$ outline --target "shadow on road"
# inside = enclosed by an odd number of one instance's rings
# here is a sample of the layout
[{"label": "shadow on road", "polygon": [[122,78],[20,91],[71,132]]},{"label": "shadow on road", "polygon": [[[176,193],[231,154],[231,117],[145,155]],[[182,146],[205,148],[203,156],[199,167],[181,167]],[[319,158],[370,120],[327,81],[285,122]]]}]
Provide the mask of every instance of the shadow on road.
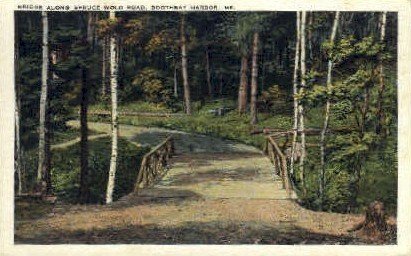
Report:
[{"label": "shadow on road", "polygon": [[15,236],[15,242],[19,244],[64,244],[68,243],[73,244],[282,244],[286,245],[297,244],[363,244],[364,242],[352,237],[316,233],[291,224],[276,225],[276,228],[254,222],[228,222],[214,221],[212,222],[184,222],[177,226],[143,225],[134,225],[114,228],[96,229],[88,231],[80,230],[68,232],[61,230],[49,230],[45,233],[31,237],[23,237]]}]

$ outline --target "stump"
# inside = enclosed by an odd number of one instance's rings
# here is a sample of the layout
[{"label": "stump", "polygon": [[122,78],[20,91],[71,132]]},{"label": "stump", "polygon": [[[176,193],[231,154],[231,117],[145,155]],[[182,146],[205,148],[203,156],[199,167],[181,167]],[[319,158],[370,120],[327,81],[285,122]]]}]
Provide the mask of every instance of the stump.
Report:
[{"label": "stump", "polygon": [[384,204],[378,201],[373,201],[368,207],[366,211],[366,215],[364,224],[363,229],[366,234],[372,237],[377,236],[381,236],[386,230],[387,232],[387,225],[386,221],[387,217],[384,210]]},{"label": "stump", "polygon": [[377,201],[373,201],[375,202],[370,203],[365,212],[365,217],[364,221],[354,227],[351,231],[358,231],[373,241],[384,242],[388,240],[392,240],[391,235],[393,227],[387,223],[387,215],[384,208],[384,203]]}]

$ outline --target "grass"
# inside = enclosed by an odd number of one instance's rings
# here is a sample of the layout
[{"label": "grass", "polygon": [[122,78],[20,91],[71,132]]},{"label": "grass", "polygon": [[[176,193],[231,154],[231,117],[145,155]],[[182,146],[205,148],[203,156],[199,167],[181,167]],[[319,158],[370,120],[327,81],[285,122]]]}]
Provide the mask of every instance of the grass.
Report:
[{"label": "grass", "polygon": [[[80,145],[78,143],[66,147],[53,150],[52,155],[52,180],[54,193],[58,196],[58,199],[67,203],[76,203],[79,189],[80,165]],[[110,138],[99,138],[89,142],[89,169],[90,199],[91,203],[104,203],[105,195],[110,160],[111,144]],[[113,198],[115,200],[132,191],[135,182],[142,157],[149,149],[138,147],[124,139],[119,139],[119,151],[118,164],[116,176],[116,183]],[[37,150],[32,150],[25,155],[25,159],[28,181],[34,181],[37,168]],[[29,184],[34,184],[34,182],[26,182]]]},{"label": "grass", "polygon": [[[144,102],[140,101],[139,102],[135,102],[129,103],[126,105],[119,105],[118,109],[121,113],[121,111],[134,112],[151,112],[149,113],[156,112],[171,112],[171,110],[166,108],[166,107],[161,104],[157,104],[148,102]],[[110,105],[107,103],[98,103],[100,104],[96,104],[89,107],[89,111],[91,112],[95,111],[110,110]]]}]

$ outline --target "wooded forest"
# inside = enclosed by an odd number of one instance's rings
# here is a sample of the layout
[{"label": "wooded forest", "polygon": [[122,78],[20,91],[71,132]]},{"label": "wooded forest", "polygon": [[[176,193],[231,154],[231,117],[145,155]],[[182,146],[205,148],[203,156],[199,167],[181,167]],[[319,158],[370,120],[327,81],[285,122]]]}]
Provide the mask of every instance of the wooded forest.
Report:
[{"label": "wooded forest", "polygon": [[[140,12],[17,12],[15,16],[15,87],[16,95],[15,196],[39,194],[52,196],[68,204],[110,204],[132,191],[143,156],[152,149],[137,138],[133,143],[126,139],[121,126],[157,127],[220,138],[253,146],[263,150],[267,134],[280,134],[279,143],[290,143],[283,150],[287,156],[289,175],[302,206],[311,210],[345,213],[362,213],[364,206],[376,200],[383,202],[388,212],[395,215],[397,202],[397,13],[377,12]],[[110,123],[110,131],[105,135],[94,128],[103,123]],[[77,139],[78,144],[63,145]]]}]

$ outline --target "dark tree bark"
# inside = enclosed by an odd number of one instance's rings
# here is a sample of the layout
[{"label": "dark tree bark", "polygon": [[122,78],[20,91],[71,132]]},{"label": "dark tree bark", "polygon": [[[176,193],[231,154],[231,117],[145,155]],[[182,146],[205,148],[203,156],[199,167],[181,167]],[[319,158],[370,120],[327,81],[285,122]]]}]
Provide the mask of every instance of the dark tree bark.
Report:
[{"label": "dark tree bark", "polygon": [[[89,82],[89,71],[87,66],[83,66],[81,73],[81,95],[80,118],[80,131],[81,135],[80,146],[80,186],[79,201],[82,203],[88,203],[90,194],[89,183],[89,178],[88,159],[89,155],[88,140],[88,119],[87,121],[89,98],[89,92],[88,87],[90,86]],[[88,14],[86,43],[92,55],[94,50],[94,14],[90,12]]]},{"label": "dark tree bark", "polygon": [[178,89],[177,72],[177,62],[175,56],[173,58],[174,73],[173,76],[174,92],[174,97],[177,98],[178,98]]},{"label": "dark tree bark", "polygon": [[251,102],[250,106],[251,114],[251,124],[253,125],[257,124],[258,120],[257,119],[257,92],[258,86],[257,88],[258,74],[258,63],[257,58],[259,42],[259,33],[255,31],[253,38],[253,48],[252,63],[252,67],[251,88]]},{"label": "dark tree bark", "polygon": [[79,199],[81,203],[88,203],[89,199],[89,185],[88,178],[89,180],[88,161],[89,152],[88,149],[88,126],[87,117],[89,96],[88,89],[88,78],[87,69],[83,67],[82,72],[81,100],[80,113],[80,130],[81,134],[80,147],[80,190]]},{"label": "dark tree bark", "polygon": [[205,51],[206,65],[206,73],[207,79],[208,91],[208,95],[211,99],[213,95],[213,89],[211,81],[210,61],[208,46]]},{"label": "dark tree bark", "polygon": [[185,111],[187,115],[191,115],[192,114],[191,107],[191,101],[190,88],[188,80],[188,76],[187,55],[187,47],[186,43],[185,26],[185,16],[183,13],[181,16],[181,25],[180,29],[181,43],[182,64],[182,72],[184,91]]},{"label": "dark tree bark", "polygon": [[241,60],[240,79],[240,83],[238,99],[238,110],[240,114],[244,114],[246,112],[247,102],[248,79],[247,75],[248,71],[248,60],[247,56],[243,56]]}]

